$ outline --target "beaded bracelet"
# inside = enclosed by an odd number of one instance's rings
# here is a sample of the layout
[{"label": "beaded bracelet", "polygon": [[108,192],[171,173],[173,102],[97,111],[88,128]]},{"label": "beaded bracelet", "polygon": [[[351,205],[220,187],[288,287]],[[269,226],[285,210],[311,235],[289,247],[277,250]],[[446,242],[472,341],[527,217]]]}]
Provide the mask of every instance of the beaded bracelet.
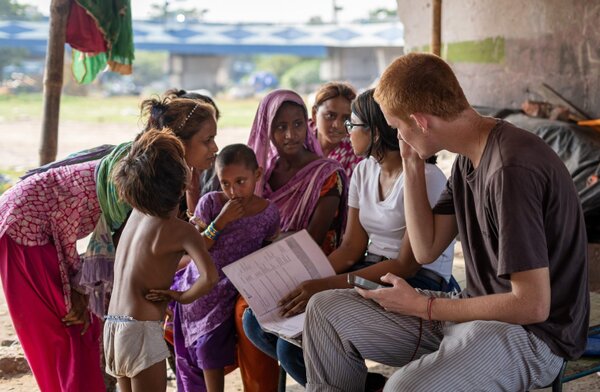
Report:
[{"label": "beaded bracelet", "polygon": [[208,238],[212,240],[212,241],[216,241],[219,235],[220,235],[220,231],[216,230],[216,229],[214,226],[214,222],[211,222],[210,224],[205,230],[203,234]]}]

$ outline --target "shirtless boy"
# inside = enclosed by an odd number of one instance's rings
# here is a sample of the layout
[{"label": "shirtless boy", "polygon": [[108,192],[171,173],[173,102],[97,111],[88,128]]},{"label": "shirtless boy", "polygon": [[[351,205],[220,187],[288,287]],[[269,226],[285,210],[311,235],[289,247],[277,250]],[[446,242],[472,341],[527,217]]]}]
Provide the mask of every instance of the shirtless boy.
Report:
[{"label": "shirtless boy", "polygon": [[[164,341],[161,322],[169,299],[187,304],[209,292],[218,280],[217,271],[206,249],[201,235],[193,225],[177,218],[178,207],[185,190],[190,174],[184,159],[183,145],[171,131],[152,131],[144,133],[134,144],[128,156],[118,165],[114,177],[120,196],[132,206],[133,210],[122,233],[116,254],[113,290],[104,328],[104,346],[107,373],[117,377],[120,391],[166,391],[166,366],[164,361],[170,354]],[[197,265],[200,276],[190,288],[184,292],[168,290],[183,252],[188,253]]]}]

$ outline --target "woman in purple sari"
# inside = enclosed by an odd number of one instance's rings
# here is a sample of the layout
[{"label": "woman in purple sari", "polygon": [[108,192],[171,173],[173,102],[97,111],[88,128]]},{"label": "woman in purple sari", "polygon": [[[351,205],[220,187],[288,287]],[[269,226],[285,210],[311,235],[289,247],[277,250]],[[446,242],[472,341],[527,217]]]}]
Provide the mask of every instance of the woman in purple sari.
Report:
[{"label": "woman in purple sari", "polygon": [[[313,130],[308,127],[307,109],[301,97],[295,92],[288,90],[276,90],[267,95],[260,103],[252,128],[248,144],[256,153],[259,166],[264,168],[265,174],[257,184],[256,194],[266,198],[276,204],[279,209],[281,221],[281,231],[283,235],[306,229],[315,241],[320,244],[326,254],[331,253],[338,245],[344,225],[347,188],[344,170],[340,163],[332,159],[322,158],[322,152]],[[248,305],[241,297],[236,304],[236,322],[239,334],[246,340],[241,323],[243,315],[245,325],[247,319],[255,319],[251,311],[244,312]],[[291,344],[281,339],[270,351],[259,347],[271,357],[277,359],[276,346],[284,347]],[[253,365],[258,362],[255,352],[251,362],[244,359],[241,352],[240,364]],[[272,371],[277,375],[277,361],[268,361],[273,364]]]}]

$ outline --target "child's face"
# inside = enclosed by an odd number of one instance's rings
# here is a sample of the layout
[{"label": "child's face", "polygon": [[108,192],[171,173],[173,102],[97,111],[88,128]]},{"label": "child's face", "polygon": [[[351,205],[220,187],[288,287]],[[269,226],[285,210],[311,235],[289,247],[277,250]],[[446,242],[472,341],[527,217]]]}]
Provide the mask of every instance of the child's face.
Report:
[{"label": "child's face", "polygon": [[243,202],[247,202],[252,199],[254,192],[256,183],[262,174],[261,168],[254,170],[250,169],[242,164],[232,164],[221,167],[219,164],[216,168],[218,177],[223,191],[228,199],[242,199]]}]

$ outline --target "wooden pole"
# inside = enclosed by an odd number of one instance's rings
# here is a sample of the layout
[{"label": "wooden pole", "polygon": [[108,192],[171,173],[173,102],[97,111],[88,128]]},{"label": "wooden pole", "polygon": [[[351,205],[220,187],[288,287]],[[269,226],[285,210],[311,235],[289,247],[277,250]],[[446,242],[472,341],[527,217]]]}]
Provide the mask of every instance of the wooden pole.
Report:
[{"label": "wooden pole", "polygon": [[66,30],[70,1],[68,0],[52,0],[50,7],[50,26],[49,37],[47,47],[44,80],[44,91],[42,129],[41,145],[40,150],[40,165],[56,160],[58,137],[58,128],[61,94],[63,82],[64,50],[66,35]]},{"label": "wooden pole", "polygon": [[441,20],[442,0],[433,0],[432,30],[431,45],[431,50],[434,55],[441,56]]}]

